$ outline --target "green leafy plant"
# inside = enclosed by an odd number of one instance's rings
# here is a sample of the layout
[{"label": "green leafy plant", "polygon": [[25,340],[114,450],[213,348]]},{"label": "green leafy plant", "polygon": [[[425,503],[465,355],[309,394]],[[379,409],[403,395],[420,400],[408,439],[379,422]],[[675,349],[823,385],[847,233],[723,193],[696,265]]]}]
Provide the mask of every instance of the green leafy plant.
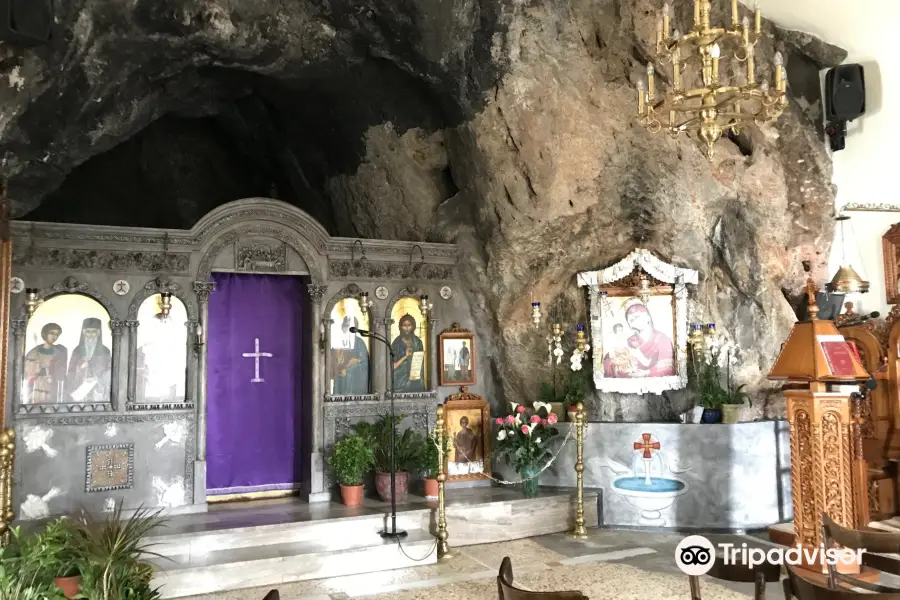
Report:
[{"label": "green leafy plant", "polygon": [[363,485],[365,474],[374,463],[375,459],[373,450],[363,437],[357,434],[353,434],[343,438],[335,444],[330,461],[330,467],[338,482],[346,486],[354,486]]},{"label": "green leafy plant", "polygon": [[394,432],[394,463],[397,472],[414,472],[420,470],[423,464],[423,452],[425,444],[423,436],[410,429],[399,432],[399,425],[407,416],[398,415],[392,420],[388,414],[375,423],[359,423],[354,428],[355,433],[360,436],[373,451],[374,455],[374,461],[373,465],[376,472],[386,473],[391,471],[391,428]]},{"label": "green leafy plant", "polygon": [[[439,458],[439,449],[435,434],[433,433],[426,438],[423,450],[422,461],[422,466],[425,479],[435,479],[440,471]],[[447,456],[450,451],[450,440],[447,434],[441,436],[441,446],[443,446],[443,456]]]},{"label": "green leafy plant", "polygon": [[557,384],[547,383],[542,383],[539,396],[541,402],[548,403],[555,403],[559,402],[563,403],[567,406],[574,406],[583,401],[587,395],[590,387],[587,369],[576,371],[570,370],[566,378]]},{"label": "green leafy plant", "polygon": [[22,552],[22,543],[31,544],[31,537],[37,536],[22,536],[20,528],[13,528],[10,545],[4,548],[0,548],[0,599],[7,600],[64,600],[65,596],[46,573],[53,570],[36,567],[30,562],[34,555],[28,548],[24,556]]},{"label": "green leafy plant", "polygon": [[140,508],[128,519],[123,519],[120,506],[104,520],[95,520],[86,513],[75,521],[73,531],[76,548],[80,556],[82,581],[80,597],[89,600],[157,600],[161,595],[150,587],[153,571],[152,566],[143,560],[148,556],[162,557],[148,550],[150,546],[145,540],[148,534],[163,524],[159,511],[152,511]]}]

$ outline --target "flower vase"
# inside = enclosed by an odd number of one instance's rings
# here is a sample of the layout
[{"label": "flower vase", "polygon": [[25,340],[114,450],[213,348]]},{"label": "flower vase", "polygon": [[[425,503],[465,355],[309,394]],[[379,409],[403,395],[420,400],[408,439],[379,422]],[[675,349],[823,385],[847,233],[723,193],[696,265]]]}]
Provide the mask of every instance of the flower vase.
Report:
[{"label": "flower vase", "polygon": [[522,480],[523,489],[523,493],[525,497],[529,498],[537,496],[539,485],[539,475],[540,469],[536,466],[530,465],[522,468],[522,469],[519,475]]}]

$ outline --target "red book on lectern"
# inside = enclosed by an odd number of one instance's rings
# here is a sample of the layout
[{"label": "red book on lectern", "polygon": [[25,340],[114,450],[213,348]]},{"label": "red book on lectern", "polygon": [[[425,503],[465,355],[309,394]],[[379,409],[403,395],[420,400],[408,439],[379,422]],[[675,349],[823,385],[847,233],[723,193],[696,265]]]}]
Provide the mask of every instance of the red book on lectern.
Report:
[{"label": "red book on lectern", "polygon": [[853,354],[851,349],[846,341],[821,341],[820,345],[823,351],[831,373],[836,376],[854,376],[856,372],[853,361]]}]

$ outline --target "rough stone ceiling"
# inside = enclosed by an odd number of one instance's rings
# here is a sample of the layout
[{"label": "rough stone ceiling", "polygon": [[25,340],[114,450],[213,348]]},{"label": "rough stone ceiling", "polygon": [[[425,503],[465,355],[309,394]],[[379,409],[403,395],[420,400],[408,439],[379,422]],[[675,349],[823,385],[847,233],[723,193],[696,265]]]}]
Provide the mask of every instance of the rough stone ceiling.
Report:
[{"label": "rough stone ceiling", "polygon": [[[841,62],[846,54],[810,36],[783,31],[766,22],[757,75],[768,78],[775,48],[787,54],[792,103],[778,123],[751,129],[737,142],[721,141],[712,164],[701,155],[694,140],[649,134],[634,123],[635,85],[651,57],[660,0],[444,0],[438,3],[409,0],[78,0],[58,4],[59,34],[50,46],[27,52],[3,45],[0,68],[9,85],[0,87],[0,150],[17,218],[186,228],[218,203],[252,195],[277,196],[306,209],[336,235],[457,242],[465,251],[461,285],[471,302],[484,356],[489,357],[498,387],[490,397],[521,399],[546,379],[543,339],[528,328],[531,286],[549,304],[558,302],[567,323],[586,320],[583,292],[574,288],[574,273],[611,264],[639,245],[701,272],[696,318],[715,321],[747,350],[739,377],[764,394],[759,384],[793,319],[780,290],[802,284],[801,258],[825,265],[831,233],[831,163],[813,123],[818,109],[816,69]],[[619,417],[634,409],[627,398],[599,398],[595,409]],[[687,31],[692,8],[680,1],[673,25]],[[726,21],[727,2],[715,2],[713,20]],[[684,400],[674,396],[664,410],[676,410]]]}]

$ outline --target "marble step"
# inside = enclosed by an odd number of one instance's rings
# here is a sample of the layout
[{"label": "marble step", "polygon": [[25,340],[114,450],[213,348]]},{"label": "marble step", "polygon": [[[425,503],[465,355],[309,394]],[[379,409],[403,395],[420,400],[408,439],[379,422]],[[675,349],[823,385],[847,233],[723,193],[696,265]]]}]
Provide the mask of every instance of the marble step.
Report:
[{"label": "marble step", "polygon": [[[364,516],[276,523],[265,525],[246,526],[148,537],[149,550],[156,554],[174,558],[198,556],[239,547],[243,548],[313,542],[325,539],[342,540],[367,539],[385,529],[387,522],[387,514],[364,515]],[[420,527],[421,519],[416,512],[402,512],[397,514],[397,528],[407,530]]]},{"label": "marble step", "polygon": [[314,541],[309,541],[240,547],[211,551],[204,554],[195,553],[150,560],[158,568],[150,587],[158,587],[164,599],[198,595],[242,588],[283,584],[299,581],[375,572],[437,563],[435,539],[431,535],[419,529],[412,529],[402,541],[402,549],[396,540],[384,540],[376,532],[368,535],[358,533],[348,538],[332,536]]}]

